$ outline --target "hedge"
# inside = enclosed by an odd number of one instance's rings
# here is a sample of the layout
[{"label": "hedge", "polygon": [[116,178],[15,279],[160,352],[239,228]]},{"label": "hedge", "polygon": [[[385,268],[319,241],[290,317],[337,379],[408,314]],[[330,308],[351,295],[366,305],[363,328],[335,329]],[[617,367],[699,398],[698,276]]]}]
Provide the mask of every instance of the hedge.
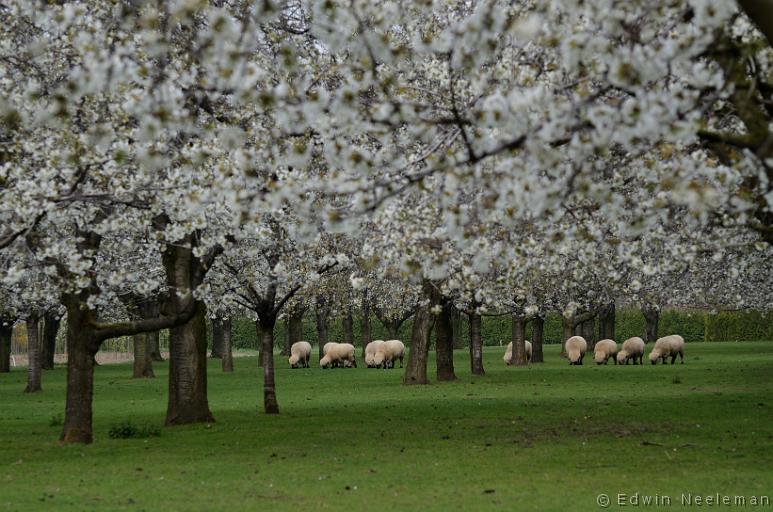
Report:
[{"label": "hedge", "polygon": [[[676,333],[682,335],[687,342],[713,341],[773,341],[773,313],[763,313],[756,311],[726,311],[715,313],[705,311],[668,309],[661,313],[659,328],[660,335]],[[504,344],[510,341],[511,325],[509,315],[497,316],[484,316],[482,320],[482,337],[486,345],[493,346]],[[634,336],[643,336],[645,323],[638,309],[618,309],[616,313],[616,335],[619,341]],[[257,337],[254,323],[246,318],[237,318],[232,323],[234,348],[257,348]],[[545,343],[560,343],[562,334],[562,324],[560,315],[552,313],[546,316],[544,335]],[[311,342],[317,342],[317,335],[313,314],[308,314],[303,321],[303,338]],[[344,337],[341,319],[331,319],[328,334],[328,340],[340,340]],[[374,316],[371,320],[372,339],[386,339],[386,330]],[[283,346],[286,334],[286,324],[278,321],[275,331],[276,346]],[[468,319],[463,315],[461,339],[457,339],[457,345],[466,345],[469,341]],[[412,324],[410,319],[400,328],[399,337],[404,340],[409,340]],[[360,321],[355,317],[354,327],[355,345],[361,338]],[[527,328],[527,336],[531,338],[531,324]]]}]

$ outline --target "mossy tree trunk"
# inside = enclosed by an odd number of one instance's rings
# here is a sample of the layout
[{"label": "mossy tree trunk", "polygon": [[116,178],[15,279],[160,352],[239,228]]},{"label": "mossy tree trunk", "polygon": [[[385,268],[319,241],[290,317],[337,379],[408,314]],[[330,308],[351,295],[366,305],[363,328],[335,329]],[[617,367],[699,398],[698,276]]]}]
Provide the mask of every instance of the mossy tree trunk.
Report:
[{"label": "mossy tree trunk", "polygon": [[403,381],[405,385],[428,384],[427,369],[429,346],[429,336],[434,321],[431,309],[439,303],[439,294],[437,286],[429,280],[424,280],[422,287],[422,295],[426,303],[420,306],[416,311],[412,330],[408,360]]},{"label": "mossy tree trunk", "polygon": [[473,311],[468,314],[469,319],[470,341],[470,351],[471,373],[475,375],[483,375],[485,374],[483,362],[483,346],[481,334],[481,327],[482,319],[480,314]]},{"label": "mossy tree trunk", "polygon": [[435,337],[436,359],[436,373],[438,381],[451,381],[456,379],[454,370],[453,353],[454,346],[453,341],[453,333],[451,311],[452,303],[447,300],[441,300],[442,309],[436,320]]},{"label": "mossy tree trunk", "polygon": [[42,366],[42,362],[40,314],[36,312],[31,312],[26,319],[28,366],[28,375],[27,384],[24,393],[32,393],[42,391],[41,382]]}]

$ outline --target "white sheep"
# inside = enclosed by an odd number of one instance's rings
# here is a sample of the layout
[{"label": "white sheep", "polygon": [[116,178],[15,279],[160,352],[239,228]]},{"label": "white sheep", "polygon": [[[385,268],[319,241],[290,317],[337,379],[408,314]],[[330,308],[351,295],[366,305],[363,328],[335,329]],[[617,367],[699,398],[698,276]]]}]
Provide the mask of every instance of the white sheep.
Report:
[{"label": "white sheep", "polygon": [[309,364],[312,347],[310,343],[306,341],[298,341],[300,342],[293,343],[291,347],[291,355],[289,358],[289,363],[292,368],[298,368],[299,366],[305,368],[309,368]]},{"label": "white sheep", "polygon": [[607,364],[609,359],[611,358],[616,366],[617,362],[616,355],[618,352],[618,347],[616,341],[609,339],[602,339],[597,342],[594,347],[594,359],[597,364]]},{"label": "white sheep", "polygon": [[633,337],[623,341],[622,348],[617,355],[617,362],[620,364],[627,364],[632,359],[634,365],[639,364],[643,364],[643,358],[645,347],[645,343],[641,337]]},{"label": "white sheep", "polygon": [[328,343],[323,348],[323,357],[320,361],[320,367],[324,369],[325,368],[338,366],[349,367],[356,367],[355,350],[353,345],[348,343]]},{"label": "white sheep", "polygon": [[649,356],[651,364],[657,364],[657,360],[662,360],[662,364],[666,364],[666,358],[671,355],[671,364],[674,365],[677,355],[679,355],[681,364],[684,364],[684,339],[679,335],[670,335],[658,339],[655,344]]},{"label": "white sheep", "polygon": [[[513,343],[509,342],[506,348],[506,351],[503,357],[503,360],[506,365],[511,365],[513,358]],[[525,345],[526,359],[527,363],[530,363],[532,358],[532,343],[528,340],[523,341]]]},{"label": "white sheep", "polygon": [[377,367],[374,361],[376,352],[379,346],[385,342],[382,340],[373,340],[366,346],[365,351],[365,362],[368,368]]},{"label": "white sheep", "polygon": [[565,343],[565,351],[570,365],[582,365],[583,360],[585,353],[587,350],[587,342],[582,336],[571,336]]},{"label": "white sheep", "polygon": [[[320,359],[320,363],[328,353],[328,351],[340,344],[336,342],[326,342],[322,349],[323,358]],[[342,362],[335,358],[331,358],[326,360],[329,365],[334,368],[342,366]]]},{"label": "white sheep", "polygon": [[374,363],[376,367],[383,368],[394,368],[395,360],[399,359],[401,369],[403,366],[403,360],[405,349],[403,342],[399,340],[387,340],[383,342],[383,344],[379,345],[374,355]]}]

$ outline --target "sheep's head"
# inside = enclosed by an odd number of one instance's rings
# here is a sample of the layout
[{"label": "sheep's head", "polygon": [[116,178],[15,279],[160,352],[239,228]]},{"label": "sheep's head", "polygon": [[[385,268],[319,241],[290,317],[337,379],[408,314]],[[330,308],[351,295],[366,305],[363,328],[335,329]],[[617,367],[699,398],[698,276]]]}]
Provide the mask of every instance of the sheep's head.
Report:
[{"label": "sheep's head", "polygon": [[602,364],[606,361],[607,357],[606,352],[602,350],[600,351],[595,352],[594,357],[596,363],[598,364]]},{"label": "sheep's head", "polygon": [[568,359],[569,359],[571,364],[576,364],[579,362],[580,356],[580,352],[576,350],[569,350],[567,354]]},{"label": "sheep's head", "polygon": [[374,362],[374,355],[371,353],[366,353],[365,358],[365,362],[368,367],[372,367],[375,363]]},{"label": "sheep's head", "polygon": [[627,351],[623,350],[622,350],[617,353],[617,359],[618,363],[624,363],[626,359],[628,356]]},{"label": "sheep's head", "polygon": [[329,367],[331,362],[331,359],[329,355],[326,355],[320,360],[319,364],[321,368],[325,369]]},{"label": "sheep's head", "polygon": [[294,354],[289,357],[288,361],[292,369],[293,368],[297,368],[298,363],[300,358],[296,355]]},{"label": "sheep's head", "polygon": [[379,350],[373,357],[373,362],[375,366],[380,366],[384,363],[385,357],[385,355],[383,351]]},{"label": "sheep's head", "polygon": [[649,358],[650,362],[654,365],[657,364],[657,360],[662,357],[661,351],[657,349],[652,349],[654,350],[650,353]]}]

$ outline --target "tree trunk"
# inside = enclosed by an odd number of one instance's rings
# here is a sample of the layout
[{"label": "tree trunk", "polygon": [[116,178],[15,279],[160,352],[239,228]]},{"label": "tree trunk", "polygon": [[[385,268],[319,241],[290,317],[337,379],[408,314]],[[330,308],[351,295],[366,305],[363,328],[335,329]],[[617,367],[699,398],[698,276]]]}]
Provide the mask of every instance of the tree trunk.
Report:
[{"label": "tree trunk", "polygon": [[261,349],[261,364],[263,372],[263,384],[264,412],[267,414],[279,414],[279,409],[276,395],[274,361],[273,355],[274,341],[274,327],[276,319],[275,316],[267,315],[262,315],[256,323],[256,327]]},{"label": "tree trunk", "polygon": [[427,371],[427,365],[429,346],[429,335],[433,321],[431,310],[439,301],[439,294],[436,286],[430,280],[424,280],[422,294],[429,302],[419,307],[415,315],[411,336],[411,344],[404,379],[404,385],[428,384]]},{"label": "tree trunk", "polygon": [[223,320],[223,341],[221,357],[222,361],[222,372],[233,372],[232,338],[232,320],[229,318]]},{"label": "tree trunk", "polygon": [[511,334],[511,340],[513,344],[511,365],[522,366],[527,365],[527,359],[525,345],[525,332],[526,322],[524,316],[517,314],[512,315]]},{"label": "tree trunk", "polygon": [[594,316],[589,319],[584,321],[580,325],[580,334],[586,341],[588,345],[588,351],[592,352],[595,346],[595,331],[594,327],[595,321]]},{"label": "tree trunk", "polygon": [[387,332],[387,339],[398,339],[400,325],[402,324],[398,321],[394,321],[386,320],[388,321],[382,322]]},{"label": "tree trunk", "polygon": [[303,340],[303,320],[305,313],[305,308],[293,308],[287,316],[287,339],[286,350],[282,352],[282,355],[289,356],[292,344]]},{"label": "tree trunk", "polygon": [[41,383],[42,363],[40,317],[37,313],[29,315],[26,320],[28,363],[28,378],[27,385],[24,391],[26,393],[32,393],[42,391]]},{"label": "tree trunk", "polygon": [[57,336],[61,321],[61,317],[51,312],[44,313],[43,329],[42,358],[42,369],[49,370],[54,368],[54,362]]},{"label": "tree trunk", "polygon": [[573,335],[579,336],[583,336],[583,329],[582,322],[578,321],[575,319],[573,319]]},{"label": "tree trunk", "polygon": [[217,315],[215,318],[211,319],[212,337],[212,347],[210,355],[211,358],[222,358],[224,339],[224,332],[223,319]]},{"label": "tree trunk", "polygon": [[575,325],[573,317],[568,317],[562,316],[562,344],[561,355],[563,358],[566,354],[565,345],[568,339],[575,335],[574,331]]},{"label": "tree trunk", "polygon": [[285,323],[285,331],[284,342],[280,351],[280,355],[288,357],[291,352],[291,345],[292,347],[290,328],[290,312],[288,307],[287,315],[284,317]]},{"label": "tree trunk", "polygon": [[0,373],[5,373],[10,372],[10,365],[11,345],[13,329],[13,322],[7,319],[0,318]]},{"label": "tree trunk", "polygon": [[483,363],[483,351],[481,333],[481,315],[474,312],[469,314],[470,344],[471,373],[475,375],[484,375],[485,373]]},{"label": "tree trunk", "polygon": [[134,357],[133,370],[133,378],[156,378],[152,366],[152,362],[150,340],[151,333],[138,333],[133,336]]},{"label": "tree trunk", "polygon": [[645,304],[641,310],[645,320],[645,342],[655,342],[658,338],[659,316],[659,306],[651,304]]},{"label": "tree trunk", "polygon": [[315,316],[318,338],[319,358],[322,359],[324,355],[324,346],[328,340],[328,321],[329,309],[324,298],[318,298],[315,310]]},{"label": "tree trunk", "polygon": [[63,301],[67,309],[67,328],[66,332],[67,358],[67,382],[65,416],[60,439],[60,443],[91,443],[93,438],[92,425],[92,408],[93,386],[94,358],[100,344],[91,323],[96,318],[96,312],[86,309],[84,301],[68,295]]},{"label": "tree trunk", "polygon": [[347,311],[343,319],[343,342],[345,343],[354,344],[353,319],[351,308],[347,308]]},{"label": "tree trunk", "polygon": [[451,303],[450,308],[450,314],[452,338],[452,342],[455,349],[464,347],[463,332],[463,319],[462,312]]},{"label": "tree trunk", "polygon": [[615,325],[616,307],[614,301],[602,307],[599,313],[599,339],[608,339],[615,340]]},{"label": "tree trunk", "polygon": [[453,353],[454,346],[453,341],[453,333],[451,313],[452,304],[447,301],[442,301],[442,309],[436,320],[436,327],[435,331],[436,337],[436,358],[437,368],[436,372],[438,381],[451,381],[456,379],[454,370]]},{"label": "tree trunk", "polygon": [[[168,406],[165,425],[169,426],[202,422],[213,422],[214,419],[208,405],[207,392],[207,351],[206,308],[202,302],[197,301],[195,306],[196,310],[194,316],[186,323],[170,329],[169,388]],[[180,302],[174,293],[171,300],[174,304]]]},{"label": "tree trunk", "polygon": [[543,344],[544,324],[544,317],[539,314],[533,318],[532,323],[533,330],[532,339],[532,363],[540,363],[544,362]]},{"label": "tree trunk", "polygon": [[361,356],[364,360],[365,354],[365,348],[372,340],[370,317],[370,303],[368,299],[367,289],[363,293],[363,301],[361,317],[361,334],[362,352]]},{"label": "tree trunk", "polygon": [[160,346],[160,331],[155,331],[149,334],[150,337],[149,342],[151,357],[152,361],[157,362],[163,362],[164,360],[161,355]]}]

